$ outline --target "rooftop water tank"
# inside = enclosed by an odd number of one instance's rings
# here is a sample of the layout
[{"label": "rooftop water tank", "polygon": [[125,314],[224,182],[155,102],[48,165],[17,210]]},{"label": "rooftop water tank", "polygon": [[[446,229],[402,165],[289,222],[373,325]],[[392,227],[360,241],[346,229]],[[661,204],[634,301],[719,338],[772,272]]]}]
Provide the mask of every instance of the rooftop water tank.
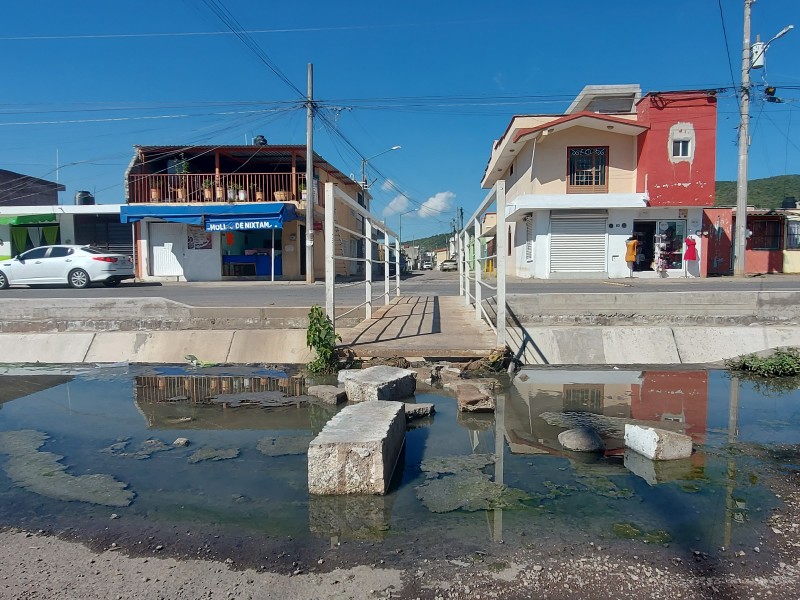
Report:
[{"label": "rooftop water tank", "polygon": [[781,208],[786,209],[793,209],[797,208],[797,203],[796,198],[791,196],[786,196],[782,202]]},{"label": "rooftop water tank", "polygon": [[94,205],[95,201],[94,196],[90,192],[86,191],[78,191],[75,195],[75,205]]}]

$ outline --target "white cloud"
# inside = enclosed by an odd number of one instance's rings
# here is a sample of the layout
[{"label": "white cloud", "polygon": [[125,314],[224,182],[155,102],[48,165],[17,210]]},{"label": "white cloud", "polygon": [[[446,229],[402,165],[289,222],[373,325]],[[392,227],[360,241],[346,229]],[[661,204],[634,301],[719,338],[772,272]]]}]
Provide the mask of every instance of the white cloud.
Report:
[{"label": "white cloud", "polygon": [[428,216],[433,217],[437,217],[451,210],[455,200],[456,194],[450,191],[446,191],[437,193],[424,202],[418,211],[420,216],[424,217]]},{"label": "white cloud", "polygon": [[381,189],[385,191],[392,191],[397,189],[396,185],[394,181],[390,179],[386,179],[381,185]]},{"label": "white cloud", "polygon": [[408,210],[409,202],[408,198],[402,195],[396,195],[383,210],[382,215],[385,218],[394,215],[402,213]]}]

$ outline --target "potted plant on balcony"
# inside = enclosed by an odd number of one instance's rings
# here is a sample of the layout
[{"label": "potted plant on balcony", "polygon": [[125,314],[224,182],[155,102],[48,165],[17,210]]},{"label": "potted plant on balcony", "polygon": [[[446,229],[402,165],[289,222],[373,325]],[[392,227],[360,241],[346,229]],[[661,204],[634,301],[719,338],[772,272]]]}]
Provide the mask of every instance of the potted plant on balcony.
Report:
[{"label": "potted plant on balcony", "polygon": [[205,201],[209,201],[213,200],[213,181],[210,179],[204,179],[202,183],[203,191],[203,196]]},{"label": "potted plant on balcony", "polygon": [[237,186],[238,199],[241,203],[247,201],[248,197],[248,193],[246,188],[242,186]]},{"label": "potted plant on balcony", "polygon": [[290,192],[283,190],[278,190],[272,193],[275,201],[282,202],[288,201],[290,197]]},{"label": "potted plant on balcony", "polygon": [[227,199],[230,203],[236,201],[239,187],[237,184],[229,182],[227,189]]},{"label": "potted plant on balcony", "polygon": [[264,194],[261,186],[257,184],[251,184],[250,189],[251,187],[251,194],[256,202],[264,202]]},{"label": "potted plant on balcony", "polygon": [[178,177],[176,190],[177,201],[184,201],[187,197],[187,186],[188,182],[186,177],[190,172],[188,161],[185,157],[182,152],[179,159],[175,164],[175,172]]},{"label": "potted plant on balcony", "polygon": [[301,200],[305,201],[306,199],[307,201],[307,187],[305,183],[300,183],[298,187],[300,191],[301,196]]},{"label": "potted plant on balcony", "polygon": [[150,197],[152,202],[161,202],[161,190],[158,181],[155,179],[150,179]]}]

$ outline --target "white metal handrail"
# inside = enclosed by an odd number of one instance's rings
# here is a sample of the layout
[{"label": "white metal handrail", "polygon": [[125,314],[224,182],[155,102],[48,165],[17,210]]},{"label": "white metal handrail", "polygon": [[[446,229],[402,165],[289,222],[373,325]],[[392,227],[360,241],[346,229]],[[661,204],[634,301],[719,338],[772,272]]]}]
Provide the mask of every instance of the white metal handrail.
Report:
[{"label": "white metal handrail", "polygon": [[[400,241],[398,236],[373,214],[333,183],[326,183],[324,187],[325,211],[324,231],[325,235],[325,265],[326,313],[336,329],[336,295],[335,291],[337,287],[350,287],[363,284],[365,288],[365,301],[339,316],[344,316],[365,306],[365,318],[372,318],[373,301],[383,295],[385,304],[390,303],[390,292],[400,297]],[[345,232],[357,239],[364,240],[365,257],[354,257],[335,254],[335,238],[337,232]],[[347,263],[365,264],[363,281],[336,283],[336,263],[337,259]],[[337,201],[344,208],[353,211],[362,217],[364,225],[364,232],[358,232],[337,223],[336,217]],[[373,294],[373,264],[383,264],[384,278],[383,293]],[[383,248],[384,259],[373,259],[373,245]],[[395,284],[393,289],[390,285],[390,266],[393,261],[395,268]],[[373,231],[377,234],[382,234],[382,241],[373,238]]]},{"label": "white metal handrail", "polygon": [[[498,180],[472,215],[466,222],[457,239],[458,243],[459,287],[467,305],[474,304],[476,320],[484,319],[496,333],[497,347],[506,347],[506,253],[505,180]],[[482,256],[482,248],[480,242],[482,235],[482,218],[493,205],[495,207],[496,217],[495,251],[493,255]],[[495,291],[497,308],[494,321],[482,306],[484,288]],[[489,260],[496,260],[496,285],[490,285],[482,279],[482,265]],[[471,260],[469,255],[470,241],[473,241],[474,255]],[[469,267],[474,260],[474,270]]]}]

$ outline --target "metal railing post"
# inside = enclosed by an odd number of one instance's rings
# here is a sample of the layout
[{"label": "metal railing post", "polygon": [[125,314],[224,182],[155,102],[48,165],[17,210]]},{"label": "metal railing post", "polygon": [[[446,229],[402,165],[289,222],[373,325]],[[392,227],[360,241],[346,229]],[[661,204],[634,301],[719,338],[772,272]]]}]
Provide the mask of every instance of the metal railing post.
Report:
[{"label": "metal railing post", "polygon": [[481,239],[481,227],[480,220],[476,218],[474,222],[475,266],[475,317],[479,322],[481,319],[482,290],[482,276],[483,264],[481,260],[482,256]]},{"label": "metal railing post", "polygon": [[462,244],[463,254],[463,265],[464,265],[462,273],[463,281],[465,292],[465,305],[470,306],[470,289],[469,266],[469,235],[468,228],[465,228],[463,232],[463,240]]},{"label": "metal railing post", "polygon": [[369,219],[364,219],[365,231],[365,273],[366,303],[366,319],[372,319],[372,263],[372,225]]},{"label": "metal railing post", "polygon": [[504,348],[506,344],[506,277],[507,239],[505,210],[506,206],[505,180],[498,180],[496,186],[496,213],[497,225],[496,229],[497,279],[497,324],[496,328],[497,338],[497,348]]},{"label": "metal railing post", "polygon": [[390,249],[387,230],[383,228],[383,235],[384,259],[383,263],[384,269],[384,304],[388,305],[390,301],[390,276],[389,272],[390,258]]},{"label": "metal railing post", "polygon": [[[325,236],[325,276],[326,298],[326,314],[333,324],[335,332],[335,266],[334,251],[335,217],[335,206],[334,183],[325,183],[324,189],[325,199],[325,222],[324,226]],[[307,201],[306,210],[313,210],[313,201]],[[311,192],[309,192],[309,199],[311,196]]]},{"label": "metal railing post", "polygon": [[394,241],[395,251],[395,273],[396,293],[396,297],[400,297],[400,242],[398,237],[395,237],[395,243]]}]

